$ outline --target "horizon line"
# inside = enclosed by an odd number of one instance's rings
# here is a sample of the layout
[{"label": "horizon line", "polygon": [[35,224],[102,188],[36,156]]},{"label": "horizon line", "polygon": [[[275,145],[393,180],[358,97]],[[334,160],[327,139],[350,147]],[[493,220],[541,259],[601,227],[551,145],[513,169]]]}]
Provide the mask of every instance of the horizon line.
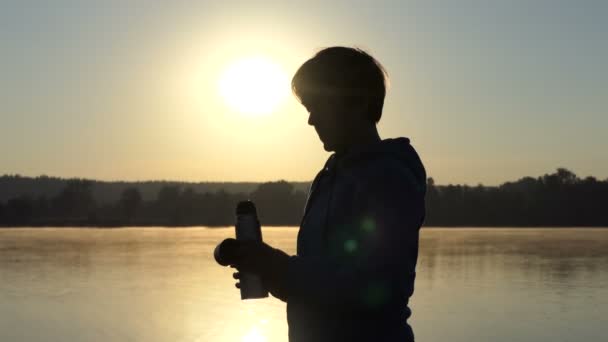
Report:
[{"label": "horizon line", "polygon": [[[311,183],[313,180],[291,180],[283,179],[256,181],[252,181],[244,180],[240,181],[204,180],[199,181],[187,180],[156,179],[140,180],[117,180],[99,179],[83,177],[69,177],[53,176],[46,174],[41,174],[37,176],[25,175],[18,173],[5,173],[0,175],[0,177],[18,177],[35,179],[36,178],[46,178],[64,180],[85,180],[103,183],[159,183],[163,182],[168,183],[180,183],[203,184],[215,183],[236,184],[258,184],[284,181],[288,183]],[[535,179],[554,173],[546,173],[536,176],[523,176],[517,179],[504,181],[498,184],[488,185],[481,183],[479,183],[472,185],[468,183],[450,183],[444,184],[434,183],[438,186],[444,186],[455,185],[474,187],[480,186],[489,187],[498,187],[508,183],[515,182],[525,178],[531,178]],[[608,176],[605,180],[592,175],[581,177],[568,169],[563,167],[558,167],[554,169],[554,172],[560,169],[565,169],[575,174],[577,178],[582,179],[592,177],[599,181],[608,181]],[[434,180],[432,176],[426,176],[427,180],[432,178]]]}]

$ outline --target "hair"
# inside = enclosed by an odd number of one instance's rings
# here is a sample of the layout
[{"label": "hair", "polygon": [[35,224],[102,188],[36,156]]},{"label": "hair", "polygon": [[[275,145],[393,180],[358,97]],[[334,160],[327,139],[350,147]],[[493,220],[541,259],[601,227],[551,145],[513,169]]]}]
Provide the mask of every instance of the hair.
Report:
[{"label": "hair", "polygon": [[344,47],[339,46],[326,48],[318,52],[298,69],[292,79],[291,86],[294,94],[302,104],[323,96],[333,96],[354,99],[368,99],[369,106],[367,110],[368,118],[377,123],[381,118],[385,95],[388,84],[388,74],[380,62],[364,51],[358,48]]}]

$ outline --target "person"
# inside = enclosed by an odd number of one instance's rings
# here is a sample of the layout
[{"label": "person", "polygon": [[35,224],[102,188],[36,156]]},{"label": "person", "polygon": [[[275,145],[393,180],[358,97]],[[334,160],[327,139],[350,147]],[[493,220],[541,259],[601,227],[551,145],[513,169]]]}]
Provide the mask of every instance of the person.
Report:
[{"label": "person", "polygon": [[292,91],[309,113],[308,124],[314,127],[326,151],[333,152],[311,185],[297,238],[297,254],[290,255],[263,242],[233,241],[237,246],[231,264],[237,271],[233,277],[239,279],[240,272],[247,271],[259,274],[273,296],[287,303],[288,336],[290,342],[355,341],[414,341],[413,331],[407,321],[411,314],[408,303],[414,289],[418,251],[419,231],[425,216],[426,171],[417,153],[406,137],[381,140],[376,126],[381,117],[386,92],[387,74],[379,62],[363,50],[349,47],[330,47],[320,51],[298,69],[292,80]]}]

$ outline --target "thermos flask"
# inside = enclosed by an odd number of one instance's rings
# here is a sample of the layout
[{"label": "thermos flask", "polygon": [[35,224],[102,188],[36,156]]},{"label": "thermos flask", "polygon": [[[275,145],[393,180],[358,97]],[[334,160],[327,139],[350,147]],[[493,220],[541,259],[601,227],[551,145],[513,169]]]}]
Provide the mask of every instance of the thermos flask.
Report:
[{"label": "thermos flask", "polygon": [[[236,218],[235,231],[237,240],[247,240],[262,241],[261,227],[257,215],[256,208],[253,202],[249,201],[238,202],[236,209]],[[269,296],[268,291],[265,287],[260,276],[256,274],[247,272],[240,272],[240,292],[242,300],[247,299],[264,298]],[[215,249],[214,254],[216,261],[224,266],[225,264],[222,260],[222,253],[226,253],[227,246],[220,244]]]}]

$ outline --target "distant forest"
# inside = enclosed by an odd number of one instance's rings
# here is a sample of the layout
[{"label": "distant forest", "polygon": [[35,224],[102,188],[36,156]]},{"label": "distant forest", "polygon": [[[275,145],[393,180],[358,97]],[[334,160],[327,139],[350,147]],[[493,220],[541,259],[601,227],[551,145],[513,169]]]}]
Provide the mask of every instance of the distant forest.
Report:
[{"label": "distant forest", "polygon": [[[226,226],[234,224],[234,207],[239,201],[250,199],[256,203],[261,223],[266,226],[299,226],[309,182],[223,183],[197,183],[157,181],[151,182],[106,182],[83,179],[65,179],[43,176],[33,178],[16,175],[0,176],[0,226],[12,227],[21,226]],[[527,177],[497,186],[436,185],[431,177],[427,181],[427,214],[425,226],[499,226],[522,227],[547,226],[608,226],[608,179],[602,181],[592,177],[581,179],[567,169],[559,168],[556,172],[535,178]]]}]

